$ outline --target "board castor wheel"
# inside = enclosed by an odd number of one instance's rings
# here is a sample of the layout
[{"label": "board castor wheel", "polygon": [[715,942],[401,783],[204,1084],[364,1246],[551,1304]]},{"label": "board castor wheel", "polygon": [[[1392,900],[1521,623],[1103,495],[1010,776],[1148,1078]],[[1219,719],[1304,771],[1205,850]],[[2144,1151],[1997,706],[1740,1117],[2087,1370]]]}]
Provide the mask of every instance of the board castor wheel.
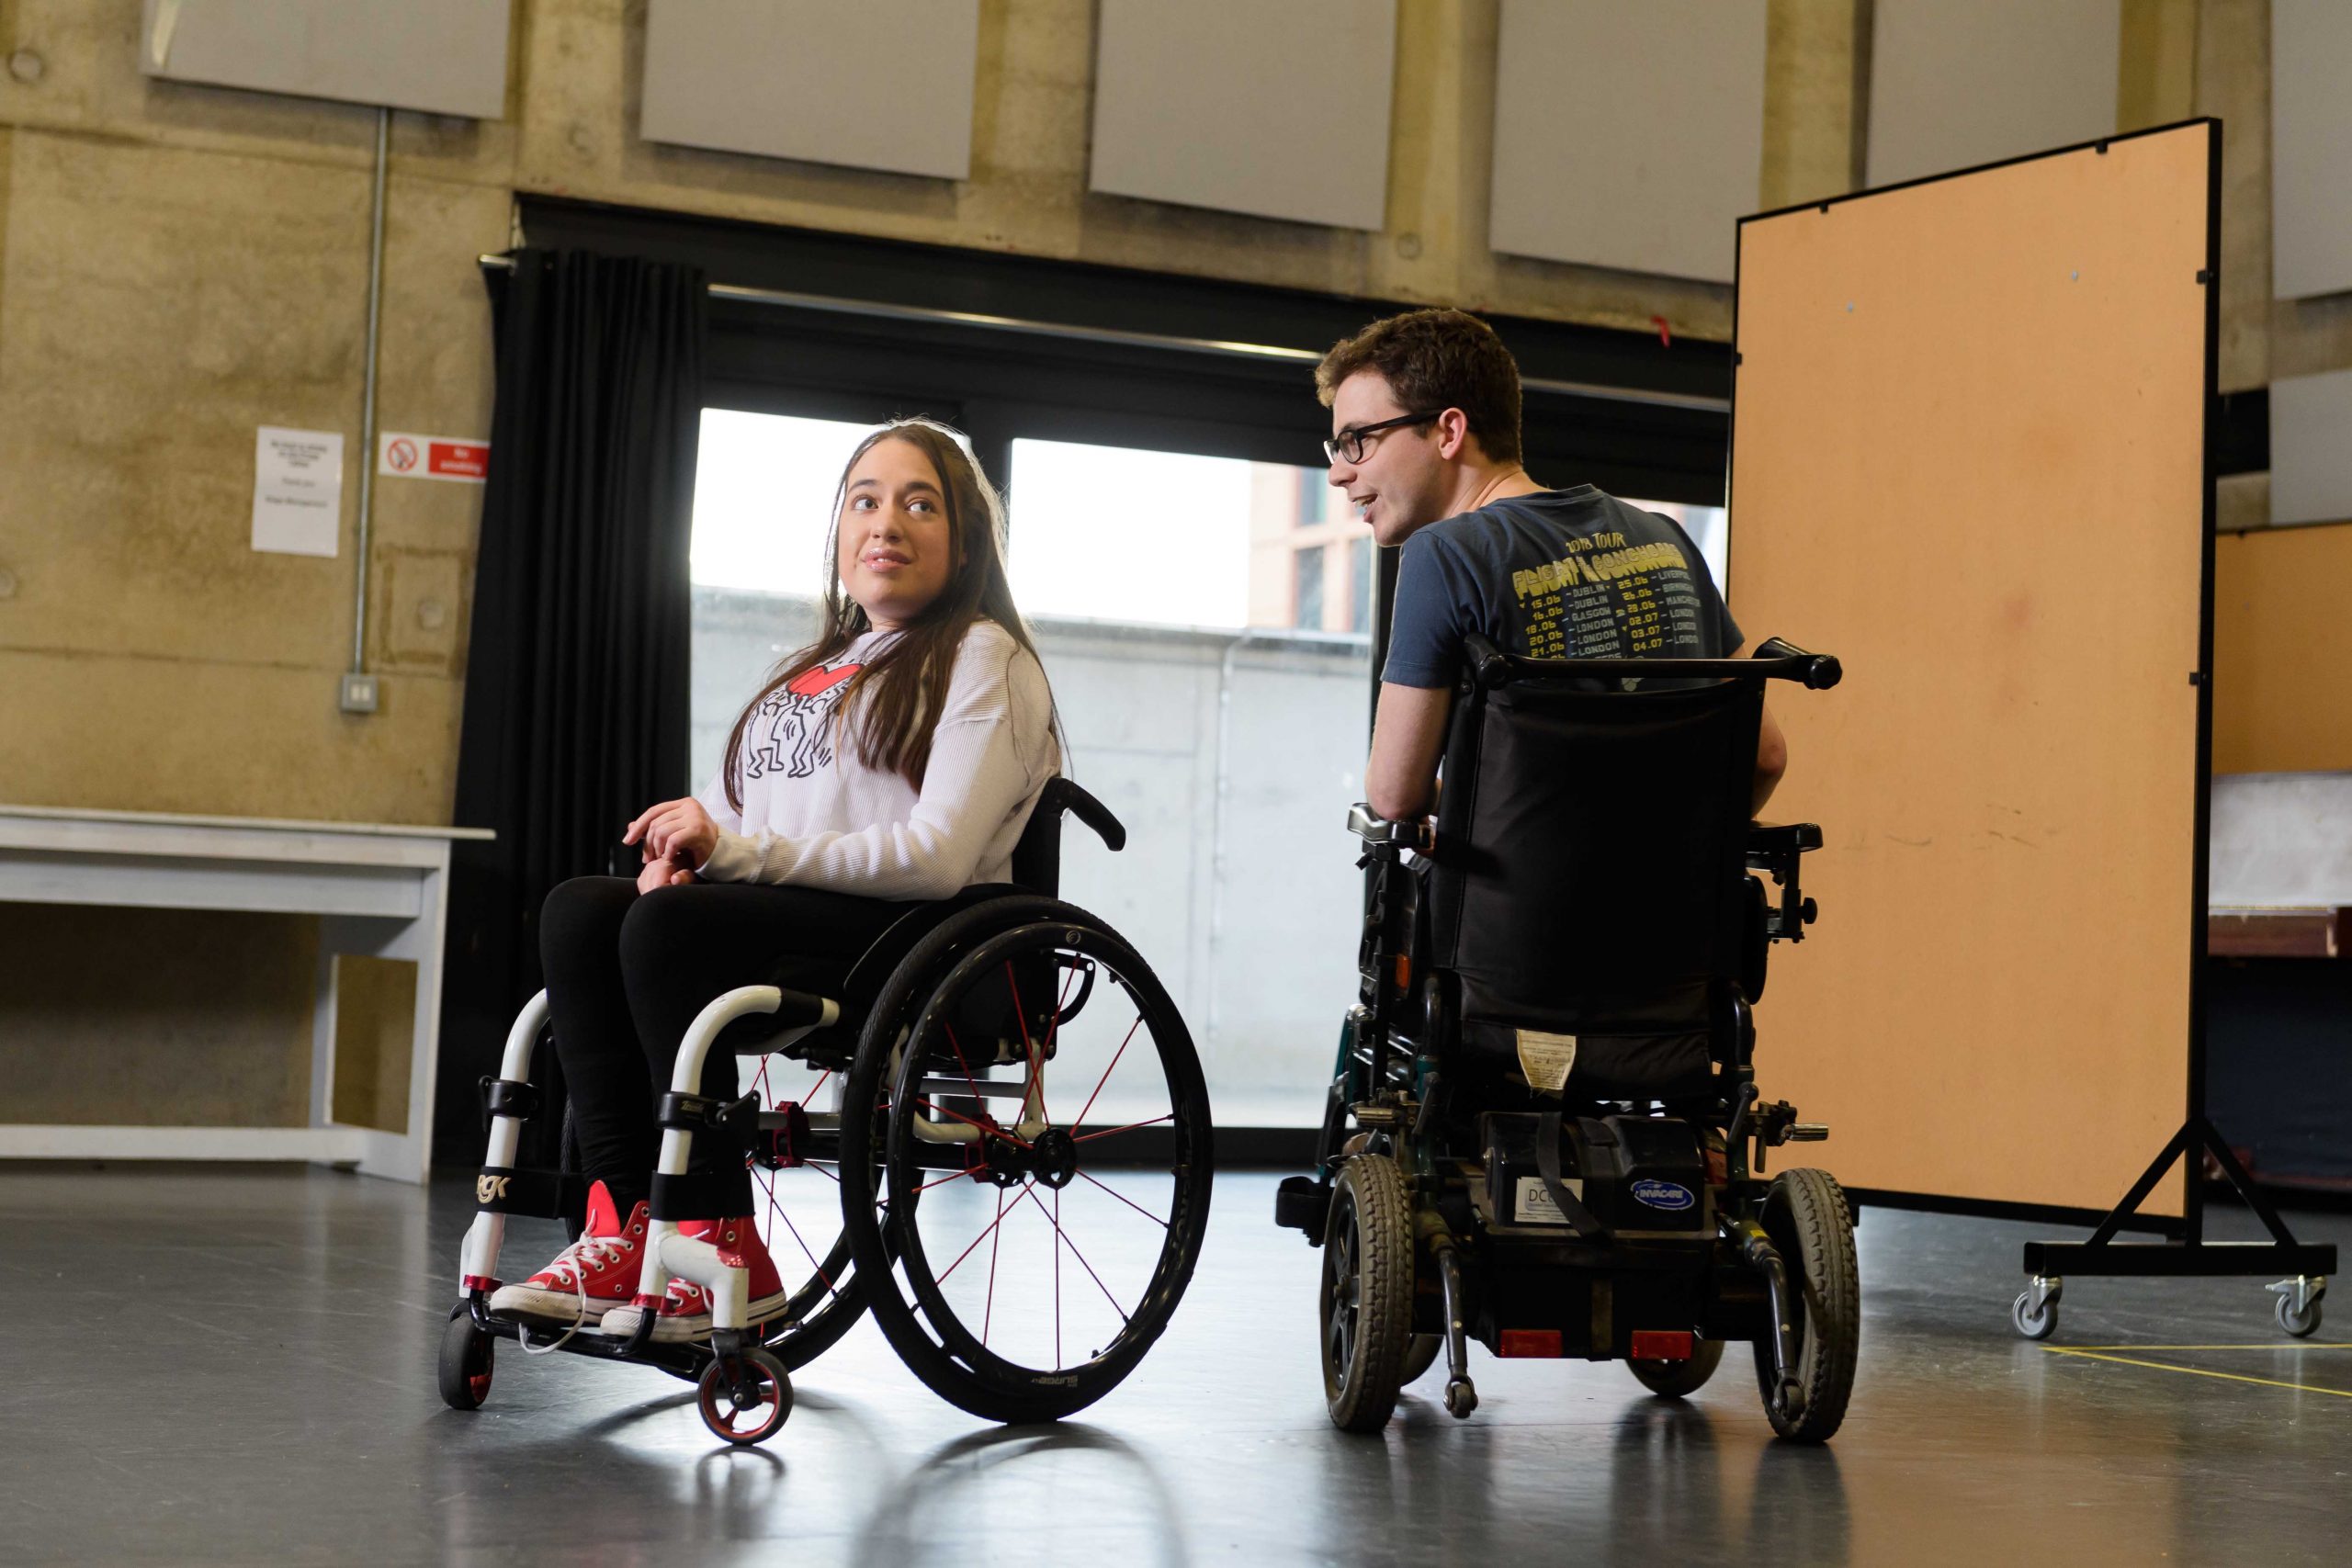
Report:
[{"label": "board castor wheel", "polygon": [[2052,1277],[2037,1277],[2014,1301],[2012,1306],[2012,1323],[2018,1334],[2030,1340],[2046,1340],[2054,1333],[2058,1320],[2058,1305],[2061,1296],[2061,1281]]},{"label": "board castor wheel", "polygon": [[2320,1327],[2323,1316],[2322,1301],[2325,1287],[2325,1280],[2304,1276],[2271,1284],[2267,1289],[2277,1294],[2273,1314],[2279,1327],[2290,1336],[2300,1338],[2311,1337]]},{"label": "board castor wheel", "polygon": [[439,1394],[450,1408],[469,1411],[480,1408],[489,1394],[494,1371],[493,1337],[475,1326],[466,1304],[461,1303],[446,1324],[437,1360],[436,1378]]}]

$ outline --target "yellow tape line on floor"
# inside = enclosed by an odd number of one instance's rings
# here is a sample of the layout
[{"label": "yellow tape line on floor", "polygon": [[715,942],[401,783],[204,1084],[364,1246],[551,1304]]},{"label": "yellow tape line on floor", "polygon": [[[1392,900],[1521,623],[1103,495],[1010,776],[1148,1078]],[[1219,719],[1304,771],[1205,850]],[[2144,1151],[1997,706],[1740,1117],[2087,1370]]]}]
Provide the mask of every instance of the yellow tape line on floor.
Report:
[{"label": "yellow tape line on floor", "polygon": [[[2090,1359],[2290,1390],[2352,1398],[2352,1392],[2302,1383],[2255,1377],[2100,1353],[2084,1348],[2043,1347],[2046,1352],[2054,1355]],[[2214,1348],[2243,1349],[2254,1347],[2211,1347]],[[2309,1348],[2344,1348],[2352,1347],[2326,1346]],[[2201,1348],[2193,1347],[2158,1348]]]}]

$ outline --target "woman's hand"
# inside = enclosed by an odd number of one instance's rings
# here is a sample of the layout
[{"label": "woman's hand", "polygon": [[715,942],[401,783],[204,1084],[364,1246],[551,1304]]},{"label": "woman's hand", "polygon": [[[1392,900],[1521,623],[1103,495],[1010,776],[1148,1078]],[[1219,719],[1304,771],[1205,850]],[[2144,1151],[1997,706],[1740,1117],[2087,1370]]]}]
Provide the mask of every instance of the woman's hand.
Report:
[{"label": "woman's hand", "polygon": [[699,801],[690,797],[664,802],[648,808],[630,823],[623,837],[624,844],[641,844],[643,857],[649,863],[675,863],[673,869],[688,871],[706,863],[717,847],[719,829]]},{"label": "woman's hand", "polygon": [[668,859],[646,862],[637,881],[638,891],[642,895],[664,886],[690,885],[699,880],[694,872]]}]

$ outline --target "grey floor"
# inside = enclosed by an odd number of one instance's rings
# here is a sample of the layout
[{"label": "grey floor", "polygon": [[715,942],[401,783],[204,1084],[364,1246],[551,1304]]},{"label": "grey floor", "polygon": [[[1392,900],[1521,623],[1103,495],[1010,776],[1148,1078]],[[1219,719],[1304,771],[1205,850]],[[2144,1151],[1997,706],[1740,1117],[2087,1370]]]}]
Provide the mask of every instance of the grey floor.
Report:
[{"label": "grey floor", "polygon": [[[2073,1282],[2051,1347],[2019,1342],[2006,1323],[2021,1241],[2047,1228],[1871,1211],[1860,1229],[1867,1336],[1852,1416],[1826,1450],[1776,1445],[1736,1360],[1687,1406],[1648,1399],[1618,1367],[1473,1359],[1485,1406],[1463,1425],[1442,1414],[1435,1374],[1409,1394],[1384,1438],[1349,1438],[1325,1425],[1314,1360],[1312,1250],[1268,1224],[1272,1178],[1224,1175],[1203,1267],[1169,1337],[1118,1393],[1062,1427],[994,1429],[942,1404],[903,1371],[869,1325],[801,1375],[792,1422],[764,1450],[721,1451],[706,1438],[684,1386],[651,1371],[504,1353],[490,1407],[470,1416],[443,1409],[433,1390],[433,1356],[469,1198],[326,1172],[0,1169],[0,1563],[829,1562],[1050,1563],[1533,1563],[2341,1562],[2352,1555],[2352,1334],[2296,1345],[2275,1332],[2258,1282]],[[2343,1218],[2297,1216],[2309,1239],[2352,1240]],[[553,1249],[553,1227],[514,1240],[515,1256]]]}]

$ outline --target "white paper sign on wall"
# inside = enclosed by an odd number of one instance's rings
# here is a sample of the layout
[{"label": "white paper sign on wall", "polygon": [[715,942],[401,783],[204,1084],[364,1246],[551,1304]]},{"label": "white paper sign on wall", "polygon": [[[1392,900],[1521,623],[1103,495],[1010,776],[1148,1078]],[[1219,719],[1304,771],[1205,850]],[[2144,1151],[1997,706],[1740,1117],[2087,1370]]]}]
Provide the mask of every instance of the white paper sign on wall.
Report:
[{"label": "white paper sign on wall", "polygon": [[343,477],[344,435],[340,433],[266,426],[258,427],[251,542],[254,550],[334,558],[338,554]]}]

